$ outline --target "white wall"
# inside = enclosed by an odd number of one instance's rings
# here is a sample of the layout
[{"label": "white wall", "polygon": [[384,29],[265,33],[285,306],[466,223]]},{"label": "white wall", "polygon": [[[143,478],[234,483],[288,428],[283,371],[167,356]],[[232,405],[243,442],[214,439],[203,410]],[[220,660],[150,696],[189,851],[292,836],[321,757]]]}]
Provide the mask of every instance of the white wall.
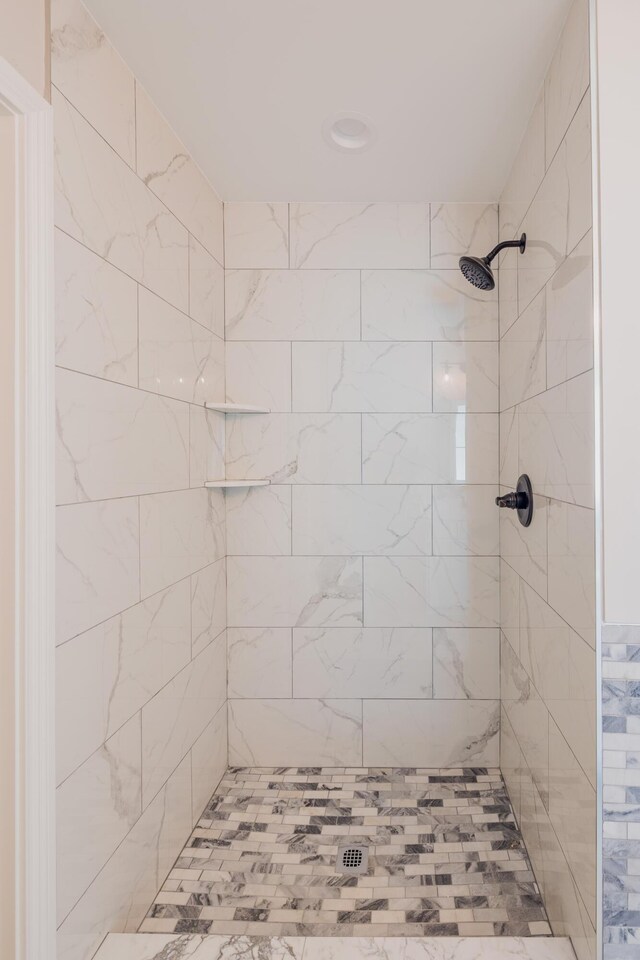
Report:
[{"label": "white wall", "polygon": [[508,251],[500,268],[501,480],[503,491],[514,486],[520,473],[530,474],[536,499],[533,524],[525,529],[505,510],[501,518],[502,706],[501,765],[555,934],[571,936],[580,960],[594,956],[596,911],[595,574],[594,537],[594,434],[591,168],[588,6],[586,0],[575,0],[500,204],[501,240],[528,234],[527,252]]},{"label": "white wall", "polygon": [[0,0],[0,55],[9,61],[42,96],[49,98],[49,0]]},{"label": "white wall", "polygon": [[221,415],[205,413],[203,400],[224,397],[222,204],[135,79],[78,0],[55,0],[52,15],[56,198],[57,498],[57,728],[58,910],[60,959],[85,960],[107,931],[135,930],[226,766],[225,522],[223,493],[205,491],[202,481],[223,476]]},{"label": "white wall", "polygon": [[5,853],[0,871],[0,954],[8,956],[16,955],[16,840],[13,826],[16,821],[16,788],[12,774],[18,768],[16,718],[17,711],[15,681],[17,666],[15,661],[16,539],[16,514],[17,500],[15,487],[16,467],[15,405],[16,387],[15,358],[16,354],[15,323],[10,321],[16,316],[15,297],[16,256],[15,245],[15,120],[0,112],[0,277],[0,309],[4,319],[0,331],[0,485],[3,493],[0,509],[0,603],[3,613],[0,635],[0,763],[5,774],[0,782],[0,816],[7,825]]},{"label": "white wall", "polygon": [[227,398],[265,406],[270,415],[232,418],[227,427],[227,475],[271,479],[272,486],[227,495],[230,737],[230,762],[242,765],[496,765],[498,757],[498,512],[494,504],[498,474],[497,297],[478,293],[460,275],[457,258],[470,248],[487,252],[497,240],[497,206],[490,204],[225,204]]},{"label": "white wall", "polygon": [[637,546],[640,539],[640,513],[631,494],[635,478],[640,470],[640,445],[637,441],[636,411],[640,402],[637,363],[640,345],[635,306],[637,299],[637,190],[640,155],[640,137],[636,123],[630,122],[629,109],[640,97],[640,75],[637,69],[637,38],[640,27],[640,7],[631,0],[599,0],[595,5],[597,17],[596,47],[597,51],[599,130],[599,155],[602,359],[604,574],[604,620],[611,623],[640,624],[640,596],[637,587]]}]

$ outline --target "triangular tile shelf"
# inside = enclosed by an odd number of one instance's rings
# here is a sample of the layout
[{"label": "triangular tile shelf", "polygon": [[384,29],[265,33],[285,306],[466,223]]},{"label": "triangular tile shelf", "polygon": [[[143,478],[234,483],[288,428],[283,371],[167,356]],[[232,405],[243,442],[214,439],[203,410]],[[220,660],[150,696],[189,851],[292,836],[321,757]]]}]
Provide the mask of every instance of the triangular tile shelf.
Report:
[{"label": "triangular tile shelf", "polygon": [[209,489],[223,489],[240,488],[266,486],[270,484],[270,480],[264,479],[241,479],[235,480],[232,479],[228,480],[206,481],[204,486]]},{"label": "triangular tile shelf", "polygon": [[222,403],[205,402],[204,406],[207,409],[230,414],[267,414],[271,412],[268,408],[263,408],[251,405],[234,403],[220,402]]},{"label": "triangular tile shelf", "polygon": [[[219,403],[209,402],[204,403],[205,408],[214,411],[221,412],[227,414],[267,414],[271,412],[268,408],[263,408],[252,405],[223,402]],[[205,487],[209,489],[225,489],[253,487],[270,485],[270,481],[263,479],[242,479],[240,480],[225,480],[209,481],[205,482]]]}]

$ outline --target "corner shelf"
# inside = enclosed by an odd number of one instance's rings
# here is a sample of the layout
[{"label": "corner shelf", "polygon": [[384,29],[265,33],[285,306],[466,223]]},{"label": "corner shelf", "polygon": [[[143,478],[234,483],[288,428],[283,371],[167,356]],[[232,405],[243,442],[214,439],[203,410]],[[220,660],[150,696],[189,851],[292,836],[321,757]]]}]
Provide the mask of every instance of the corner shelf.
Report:
[{"label": "corner shelf", "polygon": [[[220,412],[226,414],[267,414],[271,412],[268,408],[264,408],[253,405],[225,402],[205,402],[204,407],[209,410]],[[206,489],[225,489],[258,487],[270,485],[270,480],[266,479],[241,479],[237,480],[229,479],[224,480],[206,481],[204,485]]]},{"label": "corner shelf", "polygon": [[270,480],[262,479],[241,479],[237,480],[205,481],[204,487],[210,489],[222,489],[241,488],[266,486],[270,485]]},{"label": "corner shelf", "polygon": [[271,412],[270,409],[251,405],[235,403],[219,402],[221,403],[209,402],[205,402],[204,406],[207,409],[230,414],[267,414]]}]

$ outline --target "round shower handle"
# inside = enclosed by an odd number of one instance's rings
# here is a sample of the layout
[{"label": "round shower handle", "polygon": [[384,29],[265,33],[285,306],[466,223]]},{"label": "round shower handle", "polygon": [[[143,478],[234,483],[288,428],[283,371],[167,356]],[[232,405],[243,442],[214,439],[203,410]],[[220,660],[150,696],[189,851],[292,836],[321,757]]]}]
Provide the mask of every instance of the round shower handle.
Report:
[{"label": "round shower handle", "polygon": [[528,475],[524,474],[518,480],[516,490],[505,495],[496,497],[495,504],[501,508],[517,510],[520,523],[524,526],[528,526],[532,523],[534,502],[531,482]]}]

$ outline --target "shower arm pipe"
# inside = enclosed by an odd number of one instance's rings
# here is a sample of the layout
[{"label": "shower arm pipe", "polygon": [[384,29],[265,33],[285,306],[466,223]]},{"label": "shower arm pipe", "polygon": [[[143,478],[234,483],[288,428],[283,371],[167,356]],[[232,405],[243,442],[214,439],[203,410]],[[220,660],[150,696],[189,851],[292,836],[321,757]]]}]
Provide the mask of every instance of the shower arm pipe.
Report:
[{"label": "shower arm pipe", "polygon": [[503,249],[510,248],[519,248],[522,254],[524,253],[526,248],[526,234],[522,234],[521,238],[517,240],[504,241],[496,245],[484,259],[487,264],[490,264]]}]

